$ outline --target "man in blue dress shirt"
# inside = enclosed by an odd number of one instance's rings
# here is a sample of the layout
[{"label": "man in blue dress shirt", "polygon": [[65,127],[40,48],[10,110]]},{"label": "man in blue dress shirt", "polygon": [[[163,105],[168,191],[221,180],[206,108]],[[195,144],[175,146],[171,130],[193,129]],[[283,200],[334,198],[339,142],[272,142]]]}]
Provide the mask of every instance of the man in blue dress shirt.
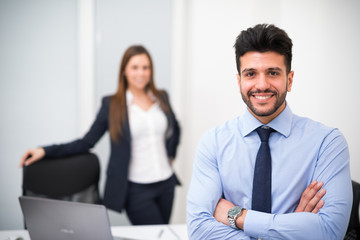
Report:
[{"label": "man in blue dress shirt", "polygon": [[[325,126],[318,122],[293,114],[285,99],[292,86],[294,73],[291,69],[292,51],[292,42],[285,31],[273,25],[261,24],[240,33],[235,42],[236,61],[238,72],[238,83],[241,95],[247,106],[247,110],[244,115],[229,121],[206,132],[200,140],[195,157],[193,174],[187,199],[187,222],[190,239],[317,239],[343,239],[347,228],[352,204],[352,191],[349,164],[349,152],[345,138],[338,129]],[[261,142],[255,129],[265,126],[274,129],[268,141],[271,154],[271,213],[252,210],[252,197],[255,160]]]}]

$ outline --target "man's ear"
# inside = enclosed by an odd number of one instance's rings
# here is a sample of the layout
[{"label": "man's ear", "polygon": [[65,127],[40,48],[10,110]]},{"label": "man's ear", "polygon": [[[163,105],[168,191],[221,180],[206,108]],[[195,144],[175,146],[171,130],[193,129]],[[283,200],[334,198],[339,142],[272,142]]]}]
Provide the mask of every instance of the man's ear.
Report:
[{"label": "man's ear", "polygon": [[236,74],[238,85],[240,89],[240,84],[241,78],[239,74]]},{"label": "man's ear", "polygon": [[294,71],[290,71],[288,74],[287,79],[287,91],[290,92],[291,92],[292,85],[293,83]]}]

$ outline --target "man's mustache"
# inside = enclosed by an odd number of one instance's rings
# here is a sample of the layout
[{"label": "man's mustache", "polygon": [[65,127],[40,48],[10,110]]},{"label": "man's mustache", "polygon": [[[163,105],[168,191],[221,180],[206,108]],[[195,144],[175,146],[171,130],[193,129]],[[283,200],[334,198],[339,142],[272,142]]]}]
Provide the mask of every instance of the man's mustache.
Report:
[{"label": "man's mustache", "polygon": [[269,89],[264,90],[266,91],[259,90],[253,91],[248,92],[248,97],[249,97],[254,94],[267,93],[271,93],[275,95],[277,95],[277,92]]}]

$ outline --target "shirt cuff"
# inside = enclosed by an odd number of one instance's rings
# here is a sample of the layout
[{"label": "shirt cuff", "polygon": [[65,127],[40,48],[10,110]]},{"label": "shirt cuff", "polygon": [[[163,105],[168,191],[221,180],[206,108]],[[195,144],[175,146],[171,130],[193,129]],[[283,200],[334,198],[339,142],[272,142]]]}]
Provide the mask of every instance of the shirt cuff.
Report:
[{"label": "shirt cuff", "polygon": [[244,232],[248,235],[252,237],[259,238],[266,238],[267,236],[268,230],[270,226],[272,218],[273,218],[273,214],[265,213],[257,211],[249,210],[248,210],[245,218],[244,225]]}]

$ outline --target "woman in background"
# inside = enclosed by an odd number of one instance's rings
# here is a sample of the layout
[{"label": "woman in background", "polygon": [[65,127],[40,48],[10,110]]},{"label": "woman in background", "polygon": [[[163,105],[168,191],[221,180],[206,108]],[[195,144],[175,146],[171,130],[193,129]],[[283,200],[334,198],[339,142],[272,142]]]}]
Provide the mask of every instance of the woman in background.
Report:
[{"label": "woman in background", "polygon": [[180,135],[180,128],[170,105],[167,93],[155,87],[153,76],[153,65],[149,52],[142,46],[136,45],[128,48],[124,54],[120,67],[117,92],[111,96],[103,97],[102,105],[92,126],[83,138],[68,143],[48,146],[27,150],[21,160],[20,166],[26,166],[45,157],[60,157],[88,152],[109,129],[111,140],[111,151],[107,171],[107,175],[103,203],[106,207],[121,212],[124,208],[133,225],[156,224],[165,224],[169,223],[170,216],[173,202],[175,185],[178,183],[171,166],[175,157]]}]

